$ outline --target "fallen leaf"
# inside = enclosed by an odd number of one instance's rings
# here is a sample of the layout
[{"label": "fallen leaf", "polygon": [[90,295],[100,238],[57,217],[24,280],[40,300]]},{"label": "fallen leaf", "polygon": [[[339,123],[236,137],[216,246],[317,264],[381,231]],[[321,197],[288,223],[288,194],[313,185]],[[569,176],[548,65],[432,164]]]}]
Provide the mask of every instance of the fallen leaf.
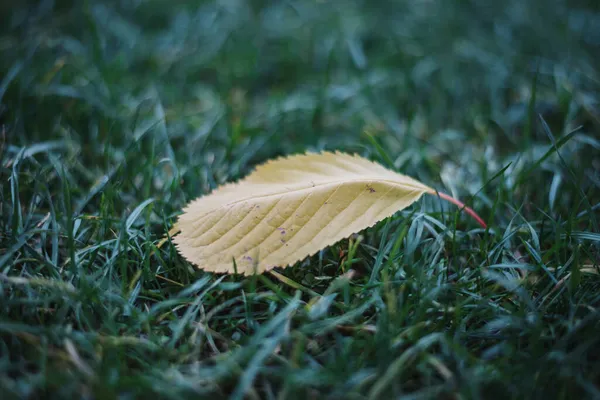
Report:
[{"label": "fallen leaf", "polygon": [[[416,202],[425,193],[436,193],[433,189],[409,177],[397,173],[367,159],[342,153],[325,153],[298,155],[274,160],[260,166],[250,175],[238,183],[224,185],[211,193],[188,204],[171,232],[177,234],[173,239],[180,253],[190,262],[207,271],[222,273],[238,272],[244,274],[261,273],[276,267],[289,266],[357,232],[369,227]],[[463,205],[446,195],[453,203]]]}]

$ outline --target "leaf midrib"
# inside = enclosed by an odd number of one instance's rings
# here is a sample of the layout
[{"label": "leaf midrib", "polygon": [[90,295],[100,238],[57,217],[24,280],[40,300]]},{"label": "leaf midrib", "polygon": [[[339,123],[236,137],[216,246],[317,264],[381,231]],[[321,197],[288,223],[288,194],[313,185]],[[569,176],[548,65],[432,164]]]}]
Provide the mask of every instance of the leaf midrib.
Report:
[{"label": "leaf midrib", "polygon": [[[247,197],[222,205],[207,212],[200,217],[201,218],[208,216],[217,211],[224,208],[233,206],[251,199],[260,199],[296,193],[302,191],[318,188],[321,188],[330,185],[340,185],[345,183],[349,184],[356,183],[371,183],[369,182],[386,183],[395,186],[402,186],[410,188],[414,190],[422,190],[424,194],[429,191],[433,191],[434,190],[424,185],[423,187],[407,184],[401,184],[396,181],[385,179],[379,179],[374,178],[370,179],[341,180],[328,182],[320,184],[315,184],[315,186],[311,186],[300,189],[289,190],[280,192],[256,196]],[[244,185],[243,181],[240,186]]]}]

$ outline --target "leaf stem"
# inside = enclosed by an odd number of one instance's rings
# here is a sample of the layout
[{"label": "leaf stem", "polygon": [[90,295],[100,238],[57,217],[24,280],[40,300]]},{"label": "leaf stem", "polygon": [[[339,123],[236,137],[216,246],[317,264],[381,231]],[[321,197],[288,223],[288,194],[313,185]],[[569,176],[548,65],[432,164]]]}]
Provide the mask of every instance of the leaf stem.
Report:
[{"label": "leaf stem", "polygon": [[454,198],[447,194],[439,192],[432,192],[430,193],[436,195],[441,198],[458,206],[477,221],[484,229],[487,229],[487,225],[483,219],[472,209],[460,201]]}]

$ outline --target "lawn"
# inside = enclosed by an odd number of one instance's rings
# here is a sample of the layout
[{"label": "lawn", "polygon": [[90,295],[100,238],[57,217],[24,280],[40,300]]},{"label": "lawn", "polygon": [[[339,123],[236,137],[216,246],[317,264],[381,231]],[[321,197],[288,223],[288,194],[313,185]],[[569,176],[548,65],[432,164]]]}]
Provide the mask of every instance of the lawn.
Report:
[{"label": "lawn", "polygon": [[[0,398],[164,399],[201,398],[268,399],[379,399],[600,398],[600,6],[594,0],[448,0],[382,1],[151,0],[43,0],[0,4]],[[184,205],[220,185],[246,177],[258,164],[278,156],[333,149],[359,154],[462,200],[488,222],[485,230],[459,208],[431,196],[289,268],[247,277],[206,273],[185,261],[167,236]]]}]

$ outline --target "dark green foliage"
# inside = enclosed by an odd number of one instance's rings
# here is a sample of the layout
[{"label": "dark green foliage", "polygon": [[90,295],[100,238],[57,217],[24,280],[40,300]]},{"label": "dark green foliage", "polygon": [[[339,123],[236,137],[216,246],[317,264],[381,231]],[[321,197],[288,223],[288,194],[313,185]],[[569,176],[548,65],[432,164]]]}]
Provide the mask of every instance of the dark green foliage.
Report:
[{"label": "dark green foliage", "polygon": [[[243,398],[535,398],[600,398],[600,74],[600,11],[593,1],[286,1],[43,1],[0,6],[0,385],[1,398]],[[490,228],[484,231],[456,208],[432,196],[355,237],[337,244],[295,267],[249,278],[207,275],[187,264],[164,237],[187,201],[246,175],[256,164],[279,155],[322,149],[358,152],[462,199],[486,219]]]}]

